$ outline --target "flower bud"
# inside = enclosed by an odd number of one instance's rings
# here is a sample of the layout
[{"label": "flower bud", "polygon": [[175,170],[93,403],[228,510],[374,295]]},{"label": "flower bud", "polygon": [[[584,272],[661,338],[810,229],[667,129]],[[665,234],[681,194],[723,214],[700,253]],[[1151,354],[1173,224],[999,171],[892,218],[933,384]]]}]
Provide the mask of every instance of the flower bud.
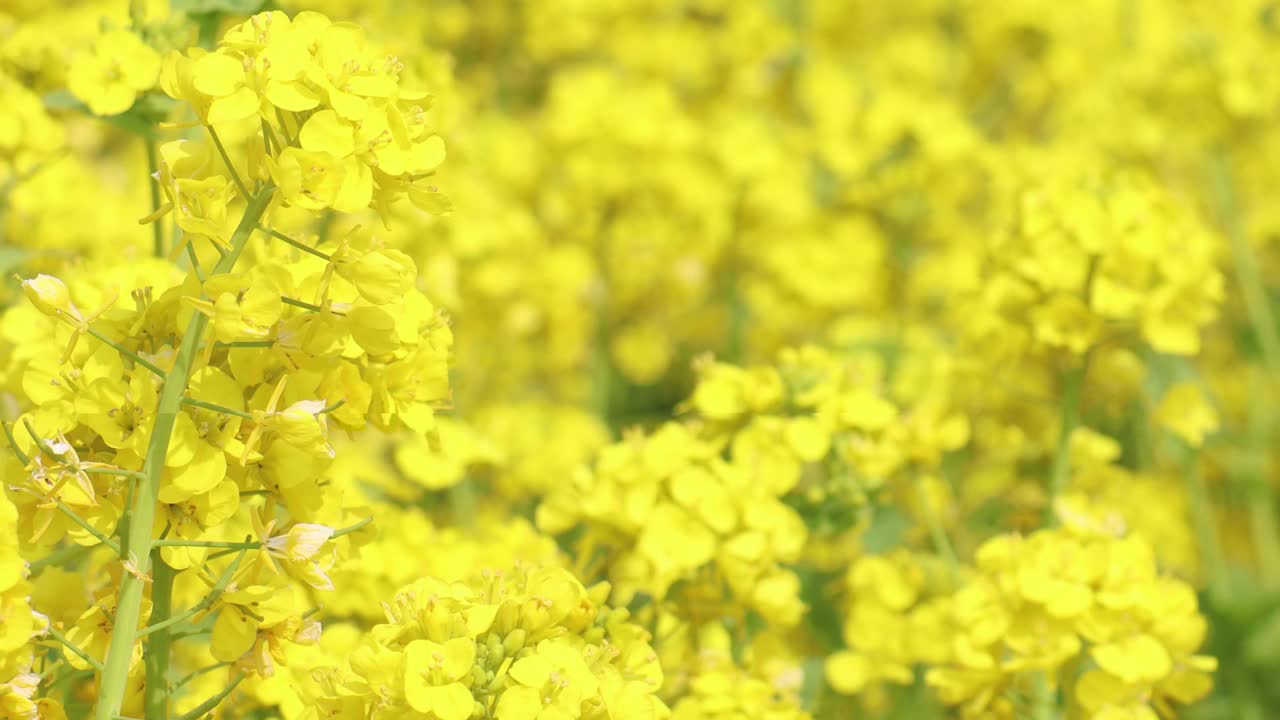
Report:
[{"label": "flower bud", "polygon": [[62,315],[67,315],[71,317],[79,317],[79,313],[72,301],[67,286],[59,279],[53,276],[40,274],[33,278],[21,281],[24,292],[33,305],[44,314],[55,317]]},{"label": "flower bud", "polygon": [[527,633],[524,629],[517,628],[507,635],[502,644],[505,656],[514,656],[524,645]]},{"label": "flower bud", "polygon": [[300,449],[315,452],[319,456],[334,457],[333,449],[329,446],[318,414],[324,407],[324,401],[312,401],[299,401],[270,417],[269,426],[284,442]]},{"label": "flower bud", "polygon": [[503,655],[504,645],[496,633],[490,633],[486,639],[487,651],[491,657],[500,657]]},{"label": "flower bud", "polygon": [[383,305],[399,301],[413,285],[417,270],[413,260],[400,250],[385,249],[371,252],[356,257],[354,252],[346,252],[333,257],[334,268],[338,275],[352,283],[363,298],[374,305]]},{"label": "flower bud", "polygon": [[309,560],[317,554],[321,548],[334,534],[334,528],[323,525],[306,523],[298,523],[291,528],[287,534],[270,538],[266,541],[266,546],[292,561],[299,562]]}]

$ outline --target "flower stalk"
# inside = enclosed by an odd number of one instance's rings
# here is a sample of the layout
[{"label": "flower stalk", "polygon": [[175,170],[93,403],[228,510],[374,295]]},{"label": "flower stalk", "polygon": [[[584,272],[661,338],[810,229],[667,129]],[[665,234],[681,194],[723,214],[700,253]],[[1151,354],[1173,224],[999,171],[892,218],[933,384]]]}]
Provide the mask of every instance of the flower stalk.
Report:
[{"label": "flower stalk", "polygon": [[[196,312],[189,323],[173,365],[167,374],[159,401],[155,424],[144,460],[143,477],[139,483],[130,513],[128,533],[121,551],[121,560],[136,569],[137,573],[124,573],[120,586],[117,616],[104,667],[99,698],[95,713],[95,720],[113,720],[119,713],[123,702],[133,648],[137,638],[138,616],[141,609],[145,579],[150,568],[156,505],[170,442],[186,390],[192,364],[200,350],[201,338],[208,324],[208,317]],[[215,274],[223,274],[231,270],[260,219],[268,209],[274,188],[268,187],[250,200],[231,239],[232,251],[221,258],[215,269]],[[148,660],[148,670],[162,676],[167,670],[168,660],[167,656],[157,658],[154,666]],[[154,606],[152,622],[163,622],[166,618],[156,616]],[[161,649],[152,645],[152,652]]]}]

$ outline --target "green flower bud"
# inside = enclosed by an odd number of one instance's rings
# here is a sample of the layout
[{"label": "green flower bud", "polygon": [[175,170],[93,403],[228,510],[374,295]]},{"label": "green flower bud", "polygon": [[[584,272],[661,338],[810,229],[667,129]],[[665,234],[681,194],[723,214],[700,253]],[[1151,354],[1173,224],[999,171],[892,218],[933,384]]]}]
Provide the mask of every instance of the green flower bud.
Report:
[{"label": "green flower bud", "polygon": [[518,628],[507,635],[502,644],[505,655],[511,656],[516,654],[524,645],[527,634],[525,630]]}]

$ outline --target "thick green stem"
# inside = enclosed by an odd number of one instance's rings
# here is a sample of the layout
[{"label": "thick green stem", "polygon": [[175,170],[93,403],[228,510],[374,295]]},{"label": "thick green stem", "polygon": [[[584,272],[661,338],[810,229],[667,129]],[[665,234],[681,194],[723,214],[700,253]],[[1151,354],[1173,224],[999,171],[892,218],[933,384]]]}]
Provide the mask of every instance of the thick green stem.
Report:
[{"label": "thick green stem", "polygon": [[[148,183],[150,190],[152,213],[158,212],[161,204],[160,189],[158,182],[154,177],[158,171],[159,166],[155,139],[149,138],[145,140],[149,171],[148,175],[152,181]],[[153,253],[156,258],[165,258],[166,248],[164,233],[164,224],[159,219],[151,223],[153,230]]]},{"label": "thick green stem", "polygon": [[[195,313],[189,323],[171,369],[166,376],[149,445],[145,455],[143,477],[139,482],[129,515],[129,526],[121,556],[137,573],[124,573],[119,591],[117,616],[106,659],[95,716],[96,720],[112,720],[119,714],[125,694],[141,608],[146,574],[150,566],[155,509],[166,458],[177,416],[181,409],[193,360],[197,355],[208,320],[202,313]],[[267,187],[250,201],[231,239],[232,251],[223,256],[215,269],[215,275],[230,272],[271,199],[273,188]],[[165,657],[158,660],[166,665],[169,659]]]},{"label": "thick green stem", "polygon": [[152,569],[153,574],[151,622],[157,625],[156,630],[149,634],[146,649],[146,679],[144,705],[146,720],[167,720],[169,690],[167,676],[171,637],[168,627],[165,623],[172,611],[172,594],[175,571],[165,563],[158,548],[152,550]]}]

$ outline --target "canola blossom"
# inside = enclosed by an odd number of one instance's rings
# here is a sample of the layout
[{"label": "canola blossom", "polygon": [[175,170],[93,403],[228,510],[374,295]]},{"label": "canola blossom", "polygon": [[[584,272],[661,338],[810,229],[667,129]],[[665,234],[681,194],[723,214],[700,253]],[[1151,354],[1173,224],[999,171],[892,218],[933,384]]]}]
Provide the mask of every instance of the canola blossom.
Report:
[{"label": "canola blossom", "polygon": [[1280,178],[1280,10],[1269,0],[1001,0],[589,0],[14,0],[0,13],[0,720],[838,720],[1229,720],[1280,715],[1280,409],[1280,219],[1270,198]]}]

